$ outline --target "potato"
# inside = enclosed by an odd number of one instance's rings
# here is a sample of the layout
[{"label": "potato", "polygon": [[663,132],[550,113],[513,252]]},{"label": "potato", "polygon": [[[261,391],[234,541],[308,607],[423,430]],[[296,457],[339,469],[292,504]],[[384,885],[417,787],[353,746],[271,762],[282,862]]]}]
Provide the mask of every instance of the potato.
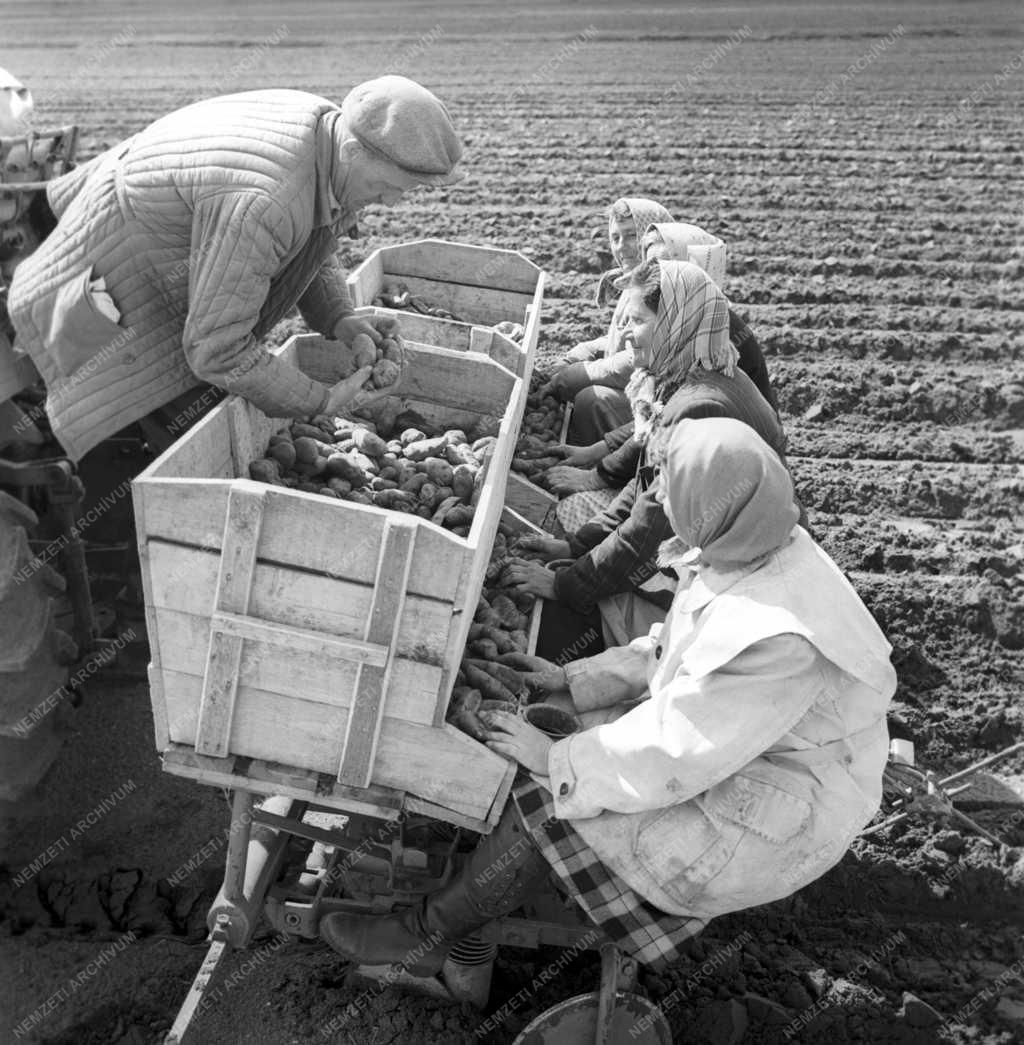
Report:
[{"label": "potato", "polygon": [[358,467],[371,475],[375,475],[379,474],[380,468],[375,460],[356,450],[352,450],[347,455]]},{"label": "potato", "polygon": [[475,455],[479,455],[495,444],[497,440],[495,436],[486,436],[474,441],[471,448]]},{"label": "potato", "polygon": [[406,444],[403,453],[408,459],[419,462],[431,457],[436,457],[444,450],[445,442],[444,437],[427,438]]},{"label": "potato", "polygon": [[433,515],[431,517],[431,521],[439,525],[443,525],[448,512],[459,504],[458,499],[451,495],[450,497],[442,498],[435,503]]},{"label": "potato", "polygon": [[401,484],[401,489],[408,493],[418,495],[420,490],[428,481],[427,473],[416,473]]},{"label": "potato", "polygon": [[307,480],[299,483],[296,488],[300,491],[314,493],[319,493],[320,488],[319,484]]},{"label": "potato", "polygon": [[369,335],[360,333],[353,338],[351,345],[357,369],[368,365],[373,366],[377,358],[376,344]]},{"label": "potato", "polygon": [[463,684],[453,688],[448,710],[450,714],[462,710],[467,710],[475,712],[480,708],[482,699],[480,692]]},{"label": "potato", "polygon": [[401,434],[399,438],[400,443],[404,447],[414,443],[419,442],[427,438],[426,434],[421,430],[413,428],[407,428]]},{"label": "potato", "polygon": [[398,381],[401,373],[401,368],[396,362],[382,358],[374,364],[369,383],[376,389],[380,389],[392,386]]},{"label": "potato", "polygon": [[401,455],[403,447],[403,445],[401,441],[397,439],[391,439],[386,444],[387,452],[397,455]]},{"label": "potato", "polygon": [[506,594],[497,594],[491,602],[492,609],[502,622],[503,626],[510,630],[518,627],[520,623],[520,613],[514,602]]},{"label": "potato", "polygon": [[325,486],[316,491],[321,495],[333,498],[338,498],[339,495],[329,487]]},{"label": "potato", "polygon": [[397,489],[382,489],[374,492],[372,498],[373,504],[386,509],[397,510],[408,508],[414,504],[413,499],[408,495]]},{"label": "potato", "polygon": [[369,480],[367,475],[363,471],[347,454],[335,453],[328,458],[326,464],[326,474],[331,478],[336,478],[348,481],[353,488],[366,485]]},{"label": "potato", "polygon": [[307,436],[303,436],[295,439],[294,446],[295,455],[297,463],[308,464],[314,464],[320,454],[319,447],[319,440]]},{"label": "potato", "polygon": [[449,445],[462,445],[468,442],[465,432],[460,429],[452,429],[444,432],[443,435]]},{"label": "potato", "polygon": [[424,469],[432,482],[439,486],[450,486],[452,482],[453,474],[452,466],[442,459],[435,457],[429,457],[422,462],[425,467]]},{"label": "potato", "polygon": [[471,642],[468,647],[469,652],[475,657],[488,661],[496,659],[499,654],[498,648],[494,642],[489,639],[484,638]]},{"label": "potato", "polygon": [[249,475],[252,480],[270,484],[281,485],[281,469],[279,464],[275,459],[265,458],[251,462],[248,467]]},{"label": "potato", "polygon": [[349,494],[342,495],[345,500],[365,505],[371,505],[373,502],[372,497],[367,491],[361,490],[352,490]]},{"label": "potato", "polygon": [[352,489],[352,485],[349,481],[339,478],[329,478],[327,484],[327,486],[338,494],[348,494]]},{"label": "potato", "polygon": [[474,513],[474,508],[467,506],[460,505],[453,508],[448,512],[443,525],[447,528],[453,529],[467,527],[472,524]]},{"label": "potato", "polygon": [[281,441],[270,446],[266,455],[276,461],[284,470],[290,469],[296,463],[297,453],[295,446],[291,441]]},{"label": "potato", "polygon": [[293,466],[293,471],[300,476],[307,478],[322,475],[326,470],[326,458],[318,455],[314,463],[298,462]]},{"label": "potato", "polygon": [[377,435],[363,428],[357,428],[352,436],[355,446],[362,452],[372,458],[380,458],[387,452],[387,447],[384,441]]},{"label": "potato", "polygon": [[392,338],[384,338],[381,348],[384,359],[393,362],[397,364],[401,364],[403,357],[401,348],[398,342]]},{"label": "potato", "polygon": [[429,520],[432,516],[432,508],[428,505],[420,503],[415,509],[415,514],[421,518]]},{"label": "potato", "polygon": [[370,483],[370,488],[375,491],[392,490],[398,489],[398,483],[389,479],[382,478],[378,476],[373,478]]},{"label": "potato", "polygon": [[479,467],[479,463],[476,456],[466,444],[460,444],[458,445],[449,445],[445,447],[444,453],[446,461],[453,467],[461,465],[471,466],[475,469]]},{"label": "potato", "polygon": [[483,594],[478,601],[478,605],[473,619],[475,623],[483,623],[486,616],[492,612],[488,600]]},{"label": "potato", "polygon": [[468,504],[472,496],[475,485],[475,472],[465,464],[457,466],[454,470],[451,483],[453,494]]},{"label": "potato", "polygon": [[525,653],[529,645],[529,639],[527,631],[516,629],[508,633],[510,641],[514,647],[514,651],[520,653]]},{"label": "potato", "polygon": [[291,430],[293,438],[297,439],[302,437],[311,438],[315,440],[322,440],[324,434],[322,430],[315,426],[296,421],[292,423]]},{"label": "potato", "polygon": [[421,486],[418,496],[420,502],[432,508],[438,502],[438,488],[435,484],[428,481]]},{"label": "potato", "polygon": [[282,442],[288,443],[292,443],[292,437],[289,433],[281,432],[283,433],[278,433],[270,437],[269,443],[269,447],[272,447]]}]

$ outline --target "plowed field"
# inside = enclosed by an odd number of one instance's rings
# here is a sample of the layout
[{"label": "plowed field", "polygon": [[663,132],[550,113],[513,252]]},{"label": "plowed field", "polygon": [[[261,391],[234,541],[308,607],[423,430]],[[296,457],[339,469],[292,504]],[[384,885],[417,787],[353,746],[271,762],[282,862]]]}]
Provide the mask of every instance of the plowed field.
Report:
[{"label": "plowed field", "polygon": [[[592,305],[606,205],[620,195],[650,196],[728,242],[727,294],[765,347],[789,435],[792,466],[818,540],[847,572],[893,642],[900,680],[890,731],[915,740],[919,764],[949,773],[1021,740],[1024,733],[1024,26],[1016,3],[686,5],[377,3],[10,3],[0,12],[0,61],[33,87],[42,124],[79,123],[85,157],[126,136],[160,114],[203,96],[265,86],[291,86],[339,99],[351,85],[387,70],[407,74],[437,90],[464,136],[469,179],[449,191],[420,190],[391,211],[371,207],[343,258],[353,265],[378,245],[427,236],[518,249],[550,272],[541,343],[542,361],[603,330],[608,318]],[[1005,791],[964,807],[1014,847],[999,850],[976,836],[924,819],[863,840],[823,879],[794,898],[714,922],[677,970],[641,979],[682,1042],[999,1043],[1024,1042],[1024,812]],[[7,881],[0,941],[2,1041],[144,1045],[160,1040],[200,963],[204,913],[218,885],[223,849],[172,888],[165,878],[225,827],[229,813],[219,793],[161,775],[152,739],[146,683],[116,669],[94,679],[63,758],[32,802],[5,811],[7,866],[14,877],[127,780],[132,792],[22,885]],[[527,987],[525,1001],[494,1030],[481,1029],[481,1014],[386,990],[332,1032],[327,1027],[357,995],[343,984],[344,965],[320,945],[273,947],[271,939],[228,967],[243,972],[202,1016],[193,1041],[207,1045],[509,1041],[543,1007],[596,985],[596,960],[581,956],[535,992],[530,982],[559,952],[502,951],[489,1013]],[[1000,762],[996,774],[1020,790],[1024,760]]]}]

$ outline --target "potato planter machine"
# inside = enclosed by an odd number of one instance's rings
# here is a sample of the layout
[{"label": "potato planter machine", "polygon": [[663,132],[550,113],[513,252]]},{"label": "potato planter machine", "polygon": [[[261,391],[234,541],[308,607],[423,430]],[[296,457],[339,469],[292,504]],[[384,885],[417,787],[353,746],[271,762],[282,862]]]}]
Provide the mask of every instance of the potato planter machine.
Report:
[{"label": "potato planter machine", "polygon": [[[378,249],[348,278],[352,301],[364,315],[398,315],[406,348],[403,400],[429,423],[496,435],[473,498],[475,516],[465,537],[417,516],[241,478],[287,420],[269,418],[237,396],[220,403],[134,480],[133,492],[151,658],[149,677],[157,746],[167,772],[233,791],[224,883],[208,915],[210,948],[166,1041],[184,1043],[226,952],[250,945],[262,914],[278,933],[316,940],[320,919],[333,911],[388,913],[435,891],[456,873],[479,833],[490,833],[508,799],[517,767],[446,722],[447,708],[497,531],[539,530],[554,498],[510,473],[536,352],[545,274],[519,253],[429,240]],[[355,973],[484,1006],[497,945],[584,947],[602,950],[601,990],[568,999],[539,1016],[522,1033],[521,1042],[670,1042],[667,1024],[652,1003],[634,993],[637,968],[551,887],[453,949],[439,978],[415,979],[396,967]],[[276,351],[326,384],[340,379],[335,347],[318,336],[300,334]],[[460,320],[374,306],[391,281]],[[523,326],[521,344],[494,327],[507,323]],[[541,602],[533,611],[530,651],[535,648]]]}]

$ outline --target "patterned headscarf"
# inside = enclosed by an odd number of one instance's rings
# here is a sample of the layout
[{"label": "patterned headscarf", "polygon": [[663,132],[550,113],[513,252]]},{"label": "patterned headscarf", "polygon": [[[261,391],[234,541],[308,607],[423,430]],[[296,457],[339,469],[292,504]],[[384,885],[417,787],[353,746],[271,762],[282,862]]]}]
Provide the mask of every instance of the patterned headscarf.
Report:
[{"label": "patterned headscarf", "polygon": [[664,406],[696,366],[733,377],[739,354],[729,340],[728,302],[721,291],[701,268],[690,262],[658,260],[661,298],[653,331],[650,361],[646,369],[636,369],[630,379],[625,391],[633,410],[636,437],[645,441]]},{"label": "patterned headscarf", "polygon": [[[641,241],[648,226],[655,222],[672,223],[673,219],[666,209],[655,201],[645,198],[621,197],[614,202],[609,213],[609,236],[612,223],[611,212],[620,204],[625,204],[628,209],[636,230],[637,247],[638,257],[642,258]],[[606,296],[614,280],[620,278],[630,270],[623,269],[621,257],[612,252],[616,267],[602,274],[599,281],[596,296],[596,304],[601,305],[605,303]]]},{"label": "patterned headscarf", "polygon": [[[731,418],[683,420],[673,427],[662,468],[665,493],[664,509],[677,538],[673,543],[678,551],[688,551],[690,560],[723,572],[745,566],[770,554],[787,540],[799,518],[792,479],[776,453],[748,424]],[[672,548],[662,547],[662,558],[671,557]]]},{"label": "patterned headscarf", "polygon": [[720,289],[724,287],[726,272],[727,248],[721,239],[693,224],[678,222],[668,223],[653,223],[647,228],[640,245],[641,257],[645,260],[651,257],[692,262],[700,266]]}]

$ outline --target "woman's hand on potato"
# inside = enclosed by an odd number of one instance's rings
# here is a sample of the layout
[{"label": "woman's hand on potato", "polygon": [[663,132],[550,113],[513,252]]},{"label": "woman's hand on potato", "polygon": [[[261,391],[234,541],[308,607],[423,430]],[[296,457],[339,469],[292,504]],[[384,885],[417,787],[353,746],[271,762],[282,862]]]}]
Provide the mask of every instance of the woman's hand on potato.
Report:
[{"label": "woman's hand on potato", "polygon": [[571,554],[571,549],[568,541],[545,537],[533,534],[528,534],[520,537],[516,543],[517,547],[525,551],[538,552],[546,562],[562,558],[568,558]]},{"label": "woman's hand on potato", "polygon": [[364,334],[371,338],[374,344],[379,346],[383,340],[383,336],[371,322],[366,318],[354,315],[348,315],[339,320],[335,326],[333,332],[334,339],[342,342],[351,348],[353,339],[359,334]]},{"label": "woman's hand on potato", "polygon": [[548,755],[553,742],[547,735],[518,716],[503,711],[484,711],[478,714],[486,732],[486,743],[489,748],[515,761],[532,772],[548,776]]},{"label": "woman's hand on potato", "polygon": [[548,470],[547,475],[548,485],[553,492],[560,496],[586,491],[600,489],[605,485],[594,469],[584,469],[563,465],[557,465]]},{"label": "woman's hand on potato", "polygon": [[587,469],[594,467],[610,452],[603,439],[593,444],[584,447],[565,444],[557,444],[550,448],[549,453],[553,456],[557,455],[562,457],[565,465],[576,468]]},{"label": "woman's hand on potato", "polygon": [[555,591],[555,573],[542,565],[524,559],[514,558],[504,570],[504,576],[520,591],[524,591],[536,596],[553,600],[556,598]]}]

